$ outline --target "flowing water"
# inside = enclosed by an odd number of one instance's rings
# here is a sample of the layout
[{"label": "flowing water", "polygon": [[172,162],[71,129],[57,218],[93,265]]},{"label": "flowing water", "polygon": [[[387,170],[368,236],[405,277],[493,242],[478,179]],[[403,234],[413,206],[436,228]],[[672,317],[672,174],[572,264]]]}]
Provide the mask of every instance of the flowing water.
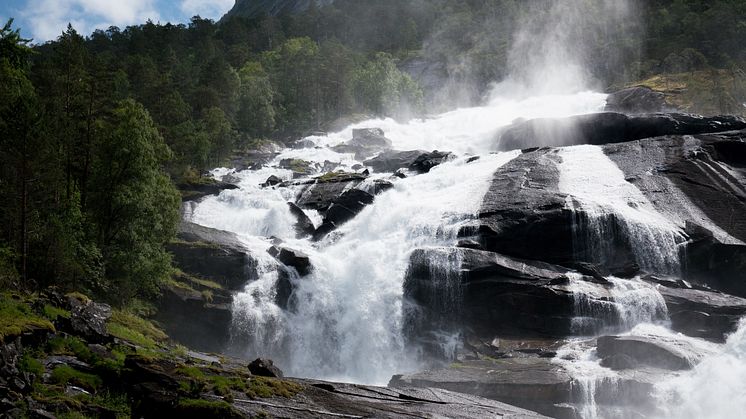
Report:
[{"label": "flowing water", "polygon": [[[488,106],[456,110],[432,118],[401,123],[388,119],[366,121],[327,136],[308,137],[317,147],[296,150],[286,149],[262,170],[231,173],[240,180],[238,188],[206,199],[190,211],[190,220],[199,224],[237,233],[258,259],[259,279],[250,283],[236,298],[233,309],[235,341],[246,356],[272,356],[290,375],[356,382],[385,384],[393,374],[417,369],[417,359],[405,346],[403,332],[403,283],[410,253],[416,248],[454,245],[460,228],[475,216],[495,170],[516,156],[519,152],[490,154],[498,130],[518,118],[564,116],[598,111],[605,105],[605,94],[587,92],[568,95],[553,95],[519,99],[493,98]],[[321,164],[332,162],[349,171],[358,163],[352,155],[336,153],[329,148],[352,138],[352,128],[380,127],[398,150],[446,150],[454,152],[458,157],[435,168],[429,173],[394,181],[394,188],[377,196],[375,202],[320,243],[295,239],[294,219],[285,202],[294,202],[302,187],[264,188],[260,186],[271,174],[289,180],[293,173],[276,167],[282,159],[297,158]],[[265,251],[272,245],[271,237],[281,238],[288,247],[303,251],[310,256],[314,269],[308,277],[290,279],[295,289],[289,309],[282,309],[276,305],[277,265]],[[220,168],[212,174],[220,176],[230,173]],[[476,162],[467,157],[474,154],[482,155]],[[391,174],[373,174],[385,178]],[[318,215],[309,214],[318,222]]]}]

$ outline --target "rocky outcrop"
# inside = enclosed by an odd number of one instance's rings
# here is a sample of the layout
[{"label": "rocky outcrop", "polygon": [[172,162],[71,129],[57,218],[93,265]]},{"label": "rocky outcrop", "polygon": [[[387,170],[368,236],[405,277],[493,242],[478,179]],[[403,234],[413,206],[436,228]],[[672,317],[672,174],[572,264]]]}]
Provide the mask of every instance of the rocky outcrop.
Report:
[{"label": "rocky outcrop", "polygon": [[361,161],[383,151],[390,150],[392,146],[392,141],[385,137],[383,130],[376,128],[364,128],[360,129],[353,129],[353,138],[348,142],[331,148],[338,153],[345,153],[354,154],[356,159]]},{"label": "rocky outcrop", "polygon": [[183,272],[211,280],[230,290],[240,290],[249,281],[256,278],[255,262],[248,251],[234,233],[214,229],[187,222],[181,222],[176,240],[167,246],[169,251],[173,254],[175,263]]},{"label": "rocky outcrop", "polygon": [[601,359],[601,365],[617,370],[632,369],[646,366],[674,370],[684,370],[691,369],[703,359],[710,352],[704,352],[694,347],[690,342],[683,340],[666,339],[656,336],[602,336],[597,339],[597,346],[596,353]]},{"label": "rocky outcrop", "polygon": [[259,358],[251,362],[248,366],[249,371],[254,375],[266,377],[282,378],[284,375],[280,369],[274,365],[274,362],[270,359],[263,359]]},{"label": "rocky outcrop", "polygon": [[558,147],[585,144],[598,145],[627,142],[648,138],[669,135],[692,135],[746,129],[746,120],[733,116],[706,117],[686,114],[661,114],[630,116],[618,113],[602,113],[582,115],[559,119],[535,119],[513,125],[502,132],[495,148],[502,151],[547,146]]},{"label": "rocky outcrop", "polygon": [[184,183],[177,185],[182,197],[182,201],[198,201],[207,196],[220,194],[224,190],[231,190],[240,188],[237,185],[223,181],[216,181],[211,178],[204,178],[197,182]]},{"label": "rocky outcrop", "polygon": [[365,166],[372,168],[376,172],[395,172],[402,169],[406,169],[418,173],[427,173],[434,167],[452,158],[453,154],[449,152],[442,152],[437,150],[430,152],[420,150],[402,151],[395,151],[385,151],[377,156],[364,162]]},{"label": "rocky outcrop", "polygon": [[247,19],[260,18],[266,16],[279,16],[285,14],[292,14],[301,13],[309,8],[312,1],[315,1],[317,6],[320,7],[333,3],[335,0],[238,0],[234,6],[221,20],[226,20],[234,17],[249,18]]},{"label": "rocky outcrop", "polygon": [[666,106],[665,93],[655,91],[647,87],[637,86],[616,91],[608,95],[605,110],[608,112],[617,112],[627,114],[656,113],[665,111]]},{"label": "rocky outcrop", "polygon": [[315,227],[313,223],[304,211],[294,203],[288,201],[288,206],[292,215],[296,218],[295,228],[296,232],[298,238],[306,237],[312,235],[315,231]]}]

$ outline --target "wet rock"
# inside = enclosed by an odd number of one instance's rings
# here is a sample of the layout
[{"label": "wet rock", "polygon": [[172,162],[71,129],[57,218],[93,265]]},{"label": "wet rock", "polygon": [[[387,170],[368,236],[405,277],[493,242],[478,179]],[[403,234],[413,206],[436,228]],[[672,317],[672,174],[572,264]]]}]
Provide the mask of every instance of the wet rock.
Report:
[{"label": "wet rock", "polygon": [[177,236],[178,240],[167,245],[168,250],[174,255],[174,262],[183,271],[189,274],[209,279],[216,282],[229,290],[240,290],[249,281],[256,278],[256,263],[249,252],[234,233],[210,228],[187,222],[181,222]]},{"label": "wet rock", "polygon": [[222,181],[216,181],[210,178],[205,178],[198,182],[184,183],[177,185],[182,195],[182,201],[197,201],[207,196],[216,195],[225,190],[229,190],[238,189],[239,187],[235,184]]},{"label": "wet rock", "polygon": [[556,147],[583,144],[592,144],[597,145],[627,142],[648,138],[669,135],[691,135],[722,132],[746,128],[746,120],[733,116],[704,117],[699,115],[679,114],[659,114],[635,116],[628,116],[617,113],[607,112],[603,113],[575,116],[559,119],[533,119],[510,127],[501,133],[497,146],[498,150],[509,150],[548,146]]},{"label": "wet rock", "polygon": [[637,86],[624,89],[611,93],[607,98],[605,110],[609,112],[618,112],[628,114],[651,113],[663,112],[666,105],[665,94],[661,92],[655,91],[647,87]]},{"label": "wet rock", "polygon": [[428,153],[424,153],[418,156],[408,167],[411,170],[420,173],[428,173],[433,168],[454,157],[453,153],[447,152],[441,152],[437,150]]},{"label": "wet rock", "polygon": [[311,163],[301,159],[282,159],[279,163],[279,167],[283,169],[291,170],[293,173],[293,177],[297,178],[311,175],[317,172]]},{"label": "wet rock", "polygon": [[353,129],[353,137],[349,142],[332,147],[333,150],[340,153],[354,153],[357,160],[363,160],[383,151],[388,150],[392,147],[391,141],[385,137],[384,132],[378,128],[366,128],[362,129]]},{"label": "wet rock", "polygon": [[283,372],[277,367],[274,364],[272,360],[259,358],[250,363],[248,366],[249,371],[254,375],[266,377],[270,377],[281,378],[284,376]]},{"label": "wet rock", "polygon": [[272,175],[267,178],[267,180],[260,186],[267,187],[278,185],[282,183],[284,181],[275,175]]},{"label": "wet rock", "polygon": [[299,276],[306,276],[311,272],[312,266],[310,259],[305,253],[282,246],[278,247],[273,246],[267,251],[275,258],[286,266],[294,268]]},{"label": "wet rock", "polygon": [[291,213],[296,219],[296,222],[294,226],[296,230],[297,237],[299,238],[308,236],[312,235],[315,231],[315,227],[313,223],[303,210],[295,204],[291,202],[287,202]]},{"label": "wet rock", "polygon": [[71,307],[70,325],[73,332],[78,335],[82,336],[90,342],[103,343],[110,341],[110,336],[107,330],[106,323],[112,313],[110,305],[88,301],[81,301],[72,297],[70,300]]},{"label": "wet rock", "polygon": [[684,370],[692,368],[708,354],[699,350],[685,340],[678,340],[649,336],[602,336],[597,339],[597,355],[602,359],[601,365],[614,369],[629,369],[647,366],[672,370]]},{"label": "wet rock", "polygon": [[311,140],[306,138],[303,138],[296,141],[292,144],[292,148],[295,149],[307,149],[316,147],[316,143],[315,142]]},{"label": "wet rock", "polygon": [[532,410],[554,417],[568,417],[567,412],[560,404],[572,400],[572,380],[569,374],[560,366],[545,358],[505,358],[497,361],[474,361],[464,362],[449,368],[437,369],[411,374],[394,376],[389,383],[389,387],[397,388],[404,387],[431,387],[445,389],[451,391],[479,396]]},{"label": "wet rock", "polygon": [[410,167],[416,159],[427,152],[422,150],[413,150],[409,151],[386,151],[371,159],[365,161],[363,165],[370,167],[376,172],[394,172],[400,169],[404,169]]}]

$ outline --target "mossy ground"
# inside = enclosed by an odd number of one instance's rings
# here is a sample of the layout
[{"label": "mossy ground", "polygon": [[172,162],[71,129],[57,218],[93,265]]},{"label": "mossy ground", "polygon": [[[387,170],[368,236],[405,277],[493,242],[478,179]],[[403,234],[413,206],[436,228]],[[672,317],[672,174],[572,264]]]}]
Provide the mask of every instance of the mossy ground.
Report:
[{"label": "mossy ground", "polygon": [[[107,325],[109,331],[116,339],[103,345],[91,345],[82,338],[56,331],[52,322],[69,320],[71,312],[35,295],[23,296],[0,294],[0,313],[5,319],[0,322],[10,334],[27,327],[44,327],[49,333],[48,339],[39,345],[25,347],[18,363],[18,369],[35,376],[30,397],[60,418],[92,418],[101,416],[123,418],[132,416],[133,401],[122,382],[129,374],[125,364],[127,357],[135,356],[157,365],[160,360],[176,367],[172,377],[179,383],[179,400],[174,412],[182,412],[188,417],[240,417],[231,405],[234,398],[247,397],[252,399],[275,398],[291,398],[303,390],[303,386],[289,380],[252,376],[243,363],[223,363],[213,365],[199,359],[191,358],[187,349],[169,342],[168,336],[153,323],[137,314],[151,311],[151,307],[137,305],[124,309],[114,309]],[[50,357],[72,357],[82,363],[49,363]],[[88,301],[84,294],[66,296],[81,301]],[[84,390],[70,393],[70,385]]]},{"label": "mossy ground", "polygon": [[710,69],[683,73],[669,74],[658,74],[644,80],[629,84],[632,86],[644,86],[666,94],[666,100],[669,105],[684,112],[697,113],[707,115],[734,114],[746,116],[746,109],[742,102],[746,96],[746,81],[727,70]]}]

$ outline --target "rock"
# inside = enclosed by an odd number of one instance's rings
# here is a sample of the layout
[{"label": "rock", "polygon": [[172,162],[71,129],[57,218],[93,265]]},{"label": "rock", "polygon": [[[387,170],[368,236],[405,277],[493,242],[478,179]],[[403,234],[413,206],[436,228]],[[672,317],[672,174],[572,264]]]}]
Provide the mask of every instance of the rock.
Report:
[{"label": "rock", "polygon": [[256,262],[251,256],[249,252],[234,233],[214,229],[187,222],[181,222],[177,235],[178,241],[167,244],[168,249],[174,256],[174,262],[183,271],[189,274],[209,279],[230,290],[241,290],[247,282],[257,277],[256,270]]},{"label": "rock", "polygon": [[390,148],[392,144],[390,140],[386,138],[382,129],[378,128],[364,128],[360,129],[353,129],[352,132],[353,137],[350,143],[351,145],[374,146],[384,148]]},{"label": "rock", "polygon": [[210,178],[205,178],[200,180],[200,182],[188,183],[184,183],[177,185],[182,195],[182,201],[196,201],[207,196],[220,194],[224,190],[231,190],[240,188],[237,185],[230,183],[220,181],[216,181]]},{"label": "rock", "polygon": [[[480,336],[510,335],[528,337],[557,337],[588,334],[619,321],[619,314],[606,303],[611,297],[609,285],[595,283],[593,278],[579,276],[578,280],[584,282],[587,310],[583,313],[577,313],[577,300],[572,290],[567,268],[536,261],[522,260],[490,252],[466,248],[429,248],[416,250],[412,253],[404,284],[404,296],[409,305],[405,311],[406,328],[410,338],[429,348],[439,331],[468,329]],[[581,324],[576,319],[581,314],[587,317]]]},{"label": "rock", "polygon": [[363,160],[383,151],[388,150],[392,147],[391,141],[385,137],[383,131],[378,128],[366,128],[362,129],[353,129],[353,137],[349,142],[332,147],[333,150],[340,153],[354,153],[357,160]]},{"label": "rock", "polygon": [[618,112],[628,114],[652,113],[663,112],[666,105],[665,95],[661,92],[655,91],[647,87],[636,86],[617,91],[608,95],[605,110],[609,112]]},{"label": "rock", "polygon": [[746,299],[717,292],[686,288],[658,286],[658,290],[664,298],[668,309],[672,329],[690,336],[702,338],[718,342],[724,342],[726,335],[735,331],[741,318],[746,316]]},{"label": "rock", "polygon": [[410,167],[415,161],[419,157],[427,152],[420,150],[413,150],[411,151],[385,151],[371,159],[364,161],[364,165],[369,167],[378,172],[394,172],[400,169],[404,169]]},{"label": "rock", "polygon": [[351,219],[361,211],[364,207],[373,203],[374,199],[373,195],[359,189],[351,189],[346,191],[336,199],[326,212],[324,221],[333,223],[337,226]]},{"label": "rock", "polygon": [[408,168],[413,171],[420,173],[427,173],[434,167],[454,157],[453,153],[447,152],[440,152],[437,150],[429,153],[424,153],[420,155],[410,164]]},{"label": "rock", "polygon": [[296,230],[297,237],[300,238],[312,235],[315,231],[315,227],[313,223],[303,210],[295,204],[289,201],[288,204],[290,211],[297,220],[294,226]]},{"label": "rock", "polygon": [[301,208],[313,209],[323,213],[346,191],[354,188],[361,184],[368,176],[356,173],[350,173],[338,172],[324,175],[315,179],[313,183],[304,188],[297,196],[296,203]]},{"label": "rock", "polygon": [[[230,330],[232,319],[231,301],[223,299],[218,300],[217,295],[208,299],[204,293],[195,290],[174,285],[168,285],[162,289],[157,312],[155,318],[172,339],[192,349],[215,353],[220,353],[226,349],[230,338]],[[230,293],[226,297],[230,298]]]},{"label": "rock", "polygon": [[658,336],[602,336],[597,339],[597,354],[602,360],[600,365],[615,369],[629,369],[647,366],[672,370],[684,370],[691,369],[707,355],[712,353],[697,349],[689,341],[683,340],[668,339]]},{"label": "rock", "polygon": [[568,417],[567,411],[560,404],[572,401],[572,380],[569,374],[560,366],[545,358],[505,358],[494,361],[473,361],[465,362],[450,368],[437,369],[411,374],[394,376],[389,383],[389,387],[397,388],[404,387],[431,387],[488,398],[535,411],[553,417]]},{"label": "rock", "polygon": [[82,336],[90,342],[99,343],[109,342],[111,338],[107,330],[106,323],[112,313],[110,305],[88,301],[83,302],[75,298],[70,298],[71,311],[70,324],[72,331],[76,334]]},{"label": "rock", "polygon": [[617,113],[608,112],[595,114],[582,115],[558,119],[534,119],[511,126],[502,132],[496,148],[503,151],[533,147],[551,146],[556,147],[583,144],[599,145],[626,142],[667,135],[691,135],[722,132],[746,128],[746,122],[743,118],[732,116],[705,117],[697,115],[679,114],[659,114],[635,116],[628,116]]},{"label": "rock", "polygon": [[307,149],[316,147],[316,143],[315,142],[311,140],[306,138],[303,138],[296,141],[292,144],[292,148],[295,149]]},{"label": "rock", "polygon": [[273,246],[267,251],[275,258],[286,266],[294,268],[299,276],[306,276],[311,272],[312,266],[310,259],[305,253],[282,246],[278,247]]},{"label": "rock", "polygon": [[282,159],[279,163],[279,167],[283,169],[291,170],[293,173],[293,177],[296,178],[312,175],[316,172],[311,163],[300,159]]},{"label": "rock", "polygon": [[269,359],[258,358],[249,364],[248,367],[249,371],[254,375],[266,377],[282,378],[284,375],[280,369],[274,365],[273,361]]},{"label": "rock", "polygon": [[282,183],[282,179],[274,175],[270,175],[267,179],[261,186],[266,187],[274,186]]}]

